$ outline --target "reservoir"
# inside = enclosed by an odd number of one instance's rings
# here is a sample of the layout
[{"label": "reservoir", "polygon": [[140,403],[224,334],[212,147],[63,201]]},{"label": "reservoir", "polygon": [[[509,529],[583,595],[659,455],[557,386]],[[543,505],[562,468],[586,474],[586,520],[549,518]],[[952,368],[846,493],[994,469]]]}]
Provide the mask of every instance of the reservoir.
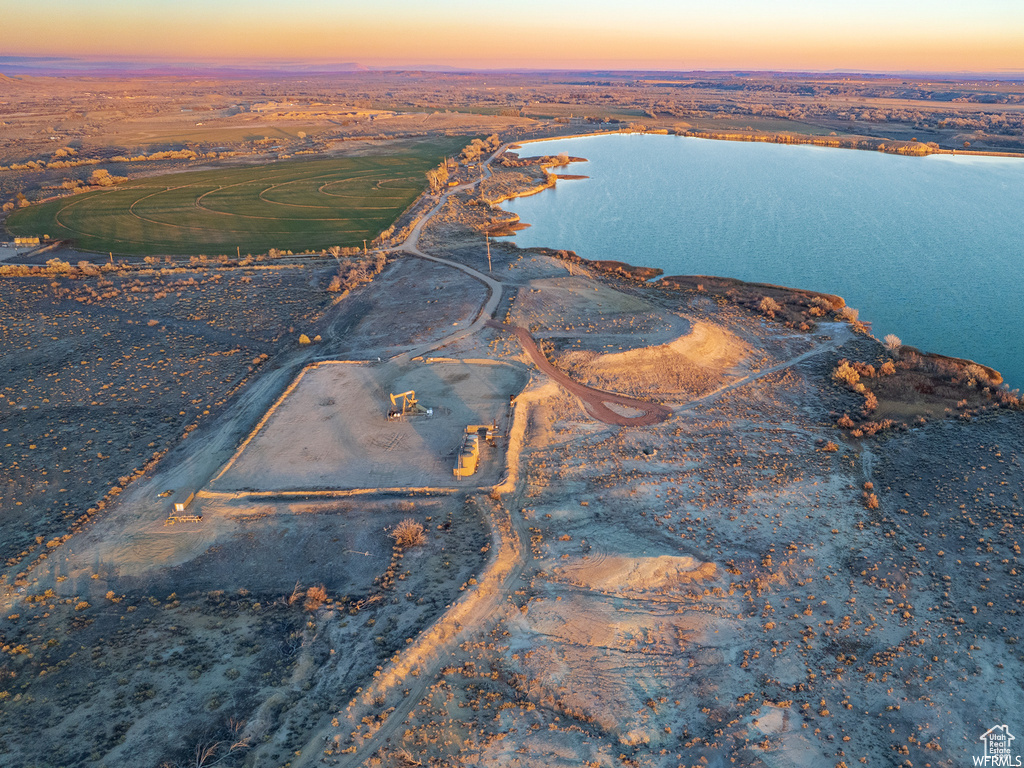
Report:
[{"label": "reservoir", "polygon": [[588,175],[586,180],[559,180],[556,188],[502,204],[531,226],[514,235],[516,244],[573,250],[586,259],[612,259],[662,269],[667,274],[706,274],[808,289],[842,295],[879,338],[891,332],[922,350],[971,359],[998,369],[1012,388],[1024,387],[1024,159],[936,155],[921,158],[845,149],[707,140],[663,135],[614,134],[524,144],[520,156],[567,154],[589,160],[558,169],[559,173]]}]

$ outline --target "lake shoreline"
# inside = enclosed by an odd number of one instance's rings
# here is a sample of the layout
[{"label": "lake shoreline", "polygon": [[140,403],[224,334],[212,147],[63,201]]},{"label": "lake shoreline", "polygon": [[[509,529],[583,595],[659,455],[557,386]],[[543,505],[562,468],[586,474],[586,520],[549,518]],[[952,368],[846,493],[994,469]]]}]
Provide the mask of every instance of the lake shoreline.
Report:
[{"label": "lake shoreline", "polygon": [[[666,289],[682,289],[700,284],[703,291],[706,285],[715,284],[723,295],[728,290],[727,286],[747,292],[756,289],[769,289],[796,295],[819,296],[838,302],[837,307],[846,306],[845,298],[836,294],[760,281],[748,281],[733,277],[702,275],[665,275],[662,268],[647,266],[639,266],[622,260],[588,259],[580,256],[573,250],[548,247],[544,249],[560,254],[559,258],[576,263],[608,276],[634,283],[642,283]],[[998,369],[967,357],[919,350],[916,346],[906,345],[910,349],[929,359],[948,361],[957,366],[977,365],[986,370],[996,383],[1004,383],[1004,377]],[[534,195],[546,189],[554,188],[561,176],[549,173],[550,184],[524,191],[520,194],[510,194],[504,201]],[[514,231],[501,234],[512,236],[517,231],[530,227],[530,223],[519,221]],[[596,135],[614,135],[622,133],[617,131],[598,134],[583,134],[577,137],[557,137],[562,138],[586,138]],[[519,145],[549,141],[554,139],[541,139],[534,142],[518,142]],[[867,323],[863,332],[874,339],[869,330],[871,323]],[[956,155],[956,152],[940,151],[931,154],[943,154]],[[576,179],[582,177],[570,173],[567,178]],[[680,136],[684,138],[706,138],[694,136]],[[582,158],[574,158],[575,161],[587,161]],[[990,153],[976,152],[976,156]],[[833,148],[852,148],[848,147],[828,147]]]},{"label": "lake shoreline", "polygon": [[[544,249],[551,255],[562,260],[588,268],[605,276],[635,284],[675,291],[696,290],[710,296],[729,297],[730,291],[751,293],[760,292],[782,293],[811,299],[819,298],[830,303],[838,310],[847,306],[844,297],[808,289],[758,282],[745,281],[734,278],[704,275],[664,275],[662,269],[632,265],[626,262],[606,260],[591,260],[581,257],[573,251]],[[922,350],[910,345],[903,345],[903,349],[930,360],[947,362],[960,367],[976,365],[984,370],[996,386],[1003,382],[1002,374],[997,369],[971,359]],[[854,327],[860,326],[863,334],[882,343],[867,331],[867,324],[854,321]]]},{"label": "lake shoreline", "polygon": [[1024,152],[1001,152],[993,150],[945,149],[920,143],[866,136],[857,138],[853,137],[827,136],[820,137],[798,134],[778,134],[740,133],[732,131],[712,131],[693,129],[674,130],[666,129],[632,130],[626,129],[614,129],[522,140],[516,142],[517,146],[544,142],[612,135],[667,135],[685,138],[697,138],[715,141],[723,141],[801,146],[814,146],[833,149],[851,149],[861,151],[879,152],[909,157],[928,157],[933,155],[990,157],[1012,159],[1024,159]]}]

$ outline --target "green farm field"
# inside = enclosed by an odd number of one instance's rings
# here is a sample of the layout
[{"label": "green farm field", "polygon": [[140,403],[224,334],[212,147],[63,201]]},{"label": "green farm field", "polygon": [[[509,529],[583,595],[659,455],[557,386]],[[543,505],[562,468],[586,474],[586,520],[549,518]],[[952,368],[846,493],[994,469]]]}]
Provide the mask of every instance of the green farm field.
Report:
[{"label": "green farm field", "polygon": [[386,229],[426,186],[425,172],[440,163],[446,154],[457,153],[467,141],[463,136],[405,145],[385,154],[268,163],[262,165],[180,173],[135,180],[106,189],[46,202],[17,211],[7,220],[7,227],[14,235],[43,235],[72,241],[81,250],[132,255],[209,255],[264,252],[271,248],[296,251],[360,245]]}]

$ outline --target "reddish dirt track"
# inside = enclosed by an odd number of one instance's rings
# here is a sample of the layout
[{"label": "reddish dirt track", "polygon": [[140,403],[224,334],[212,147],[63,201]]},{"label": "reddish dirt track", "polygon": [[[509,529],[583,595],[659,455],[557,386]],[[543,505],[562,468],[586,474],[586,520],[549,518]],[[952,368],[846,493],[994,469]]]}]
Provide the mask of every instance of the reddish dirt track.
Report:
[{"label": "reddish dirt track", "polygon": [[[671,409],[658,403],[639,400],[589,387],[575,381],[556,368],[539,349],[535,341],[525,328],[499,323],[492,320],[486,324],[492,327],[514,333],[539,369],[559,383],[563,388],[580,398],[588,412],[595,418],[609,425],[626,426],[642,426],[656,424],[666,420],[673,414]],[[631,417],[622,415],[609,408],[607,402],[642,411],[642,415]]]}]

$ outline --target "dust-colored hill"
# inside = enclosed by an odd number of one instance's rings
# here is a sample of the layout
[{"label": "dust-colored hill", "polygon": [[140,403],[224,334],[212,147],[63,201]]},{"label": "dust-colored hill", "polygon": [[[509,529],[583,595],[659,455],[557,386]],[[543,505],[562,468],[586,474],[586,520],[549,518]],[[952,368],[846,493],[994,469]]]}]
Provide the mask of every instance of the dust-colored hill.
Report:
[{"label": "dust-colored hill", "polygon": [[693,324],[690,332],[666,344],[606,354],[597,354],[589,351],[568,353],[563,358],[564,363],[571,366],[591,385],[602,388],[614,388],[636,396],[649,396],[655,394],[702,394],[720,385],[731,376],[736,376],[740,371],[739,365],[750,349],[747,344],[724,328],[709,322],[698,322]]}]

